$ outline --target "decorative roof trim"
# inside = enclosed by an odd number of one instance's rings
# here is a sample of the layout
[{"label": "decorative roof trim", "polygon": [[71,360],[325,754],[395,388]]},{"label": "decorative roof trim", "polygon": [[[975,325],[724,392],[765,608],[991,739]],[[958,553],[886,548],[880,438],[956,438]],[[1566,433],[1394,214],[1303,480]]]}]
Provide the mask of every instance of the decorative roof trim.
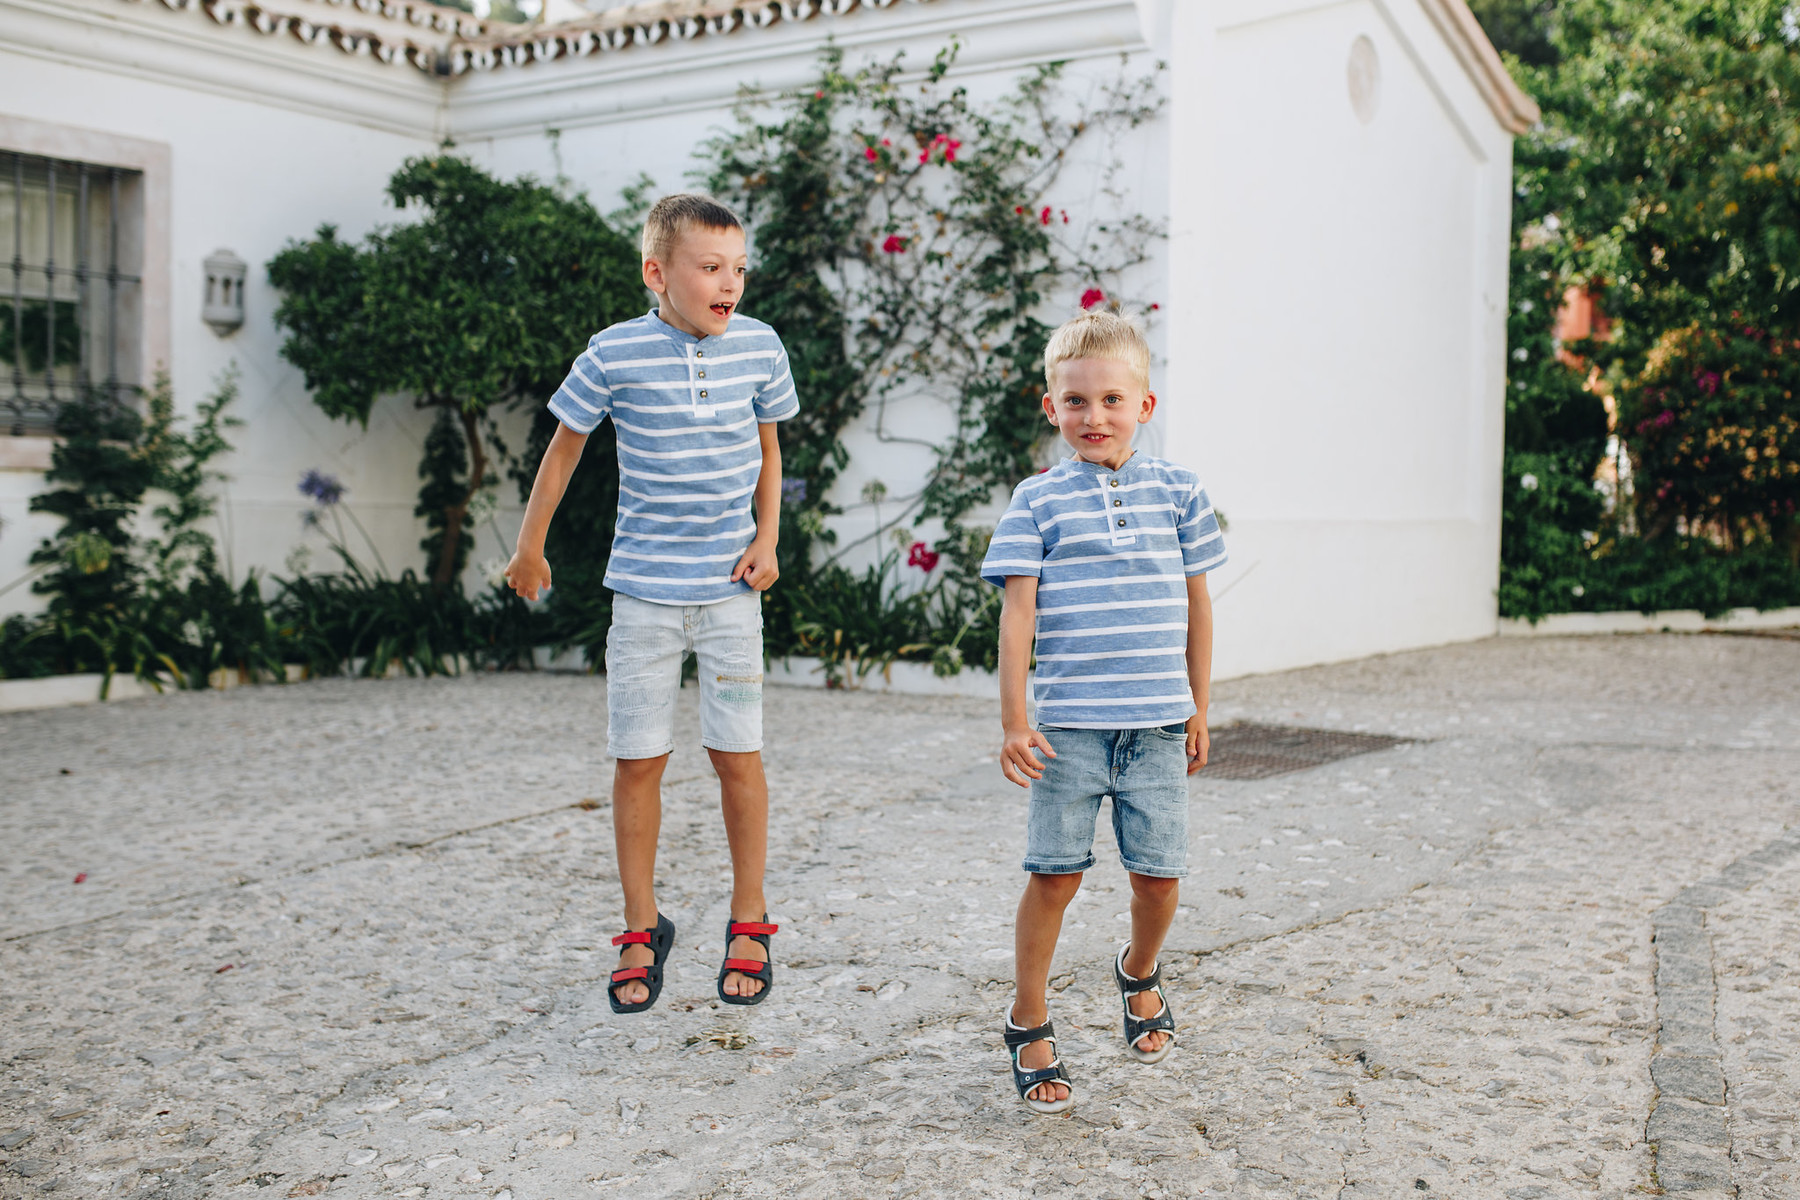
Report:
[{"label": "decorative roof trim", "polygon": [[1541,111],[1536,102],[1513,80],[1498,52],[1464,0],[1421,0],[1421,4],[1503,127],[1515,135],[1525,133],[1541,120]]},{"label": "decorative roof trim", "polygon": [[[321,12],[318,20],[294,11],[302,0],[274,0],[274,6],[254,0],[125,0],[137,4],[159,3],[172,11],[200,11],[223,27],[239,26],[267,37],[290,36],[307,45],[329,44],[346,54],[390,64],[404,62],[432,75],[455,76],[674,41],[729,34],[746,27],[765,28],[778,23],[806,21],[821,13],[839,17],[860,8],[887,9],[903,0],[649,0],[552,26],[516,26],[479,19],[456,9],[422,0],[305,0],[305,4],[347,11],[343,20]],[[419,38],[380,27],[396,25],[444,35],[442,40]],[[375,18],[366,27],[355,24],[355,14]]]}]

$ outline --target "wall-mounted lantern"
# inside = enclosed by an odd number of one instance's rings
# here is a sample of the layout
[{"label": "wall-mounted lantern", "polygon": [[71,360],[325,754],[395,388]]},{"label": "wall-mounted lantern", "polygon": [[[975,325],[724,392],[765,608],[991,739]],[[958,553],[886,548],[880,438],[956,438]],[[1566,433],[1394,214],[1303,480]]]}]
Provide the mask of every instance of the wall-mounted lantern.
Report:
[{"label": "wall-mounted lantern", "polygon": [[205,290],[202,318],[221,338],[228,335],[244,324],[245,314],[243,290],[248,265],[229,250],[219,249],[204,260]]}]

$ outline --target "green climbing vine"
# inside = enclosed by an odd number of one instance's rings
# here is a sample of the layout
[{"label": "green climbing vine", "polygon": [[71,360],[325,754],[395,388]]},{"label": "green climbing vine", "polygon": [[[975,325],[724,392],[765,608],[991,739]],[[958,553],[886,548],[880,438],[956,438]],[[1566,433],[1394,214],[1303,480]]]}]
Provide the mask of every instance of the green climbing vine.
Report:
[{"label": "green climbing vine", "polygon": [[[1034,469],[1043,344],[1053,321],[1081,304],[1130,303],[1118,294],[1124,273],[1147,260],[1162,229],[1133,210],[1120,184],[1116,136],[1154,116],[1161,104],[1156,78],[1122,72],[1083,101],[1070,100],[1059,63],[1036,68],[996,103],[979,103],[951,78],[957,48],[952,44],[918,78],[904,75],[900,57],[852,69],[831,49],[812,85],[777,97],[749,94],[739,103],[736,128],[704,146],[711,189],[743,212],[753,236],[753,310],[782,332],[806,403],[802,417],[783,428],[786,472],[806,485],[795,506],[818,516],[834,511],[826,493],[848,460],[840,435],[851,421],[872,409],[875,435],[886,443],[928,447],[936,462],[919,489],[889,500],[889,526],[918,516],[954,521]],[[1099,174],[1102,212],[1071,212],[1051,198],[1079,150]],[[948,403],[947,433],[902,428],[889,418],[889,403],[924,390]],[[817,520],[801,522],[808,537],[820,536]]]}]

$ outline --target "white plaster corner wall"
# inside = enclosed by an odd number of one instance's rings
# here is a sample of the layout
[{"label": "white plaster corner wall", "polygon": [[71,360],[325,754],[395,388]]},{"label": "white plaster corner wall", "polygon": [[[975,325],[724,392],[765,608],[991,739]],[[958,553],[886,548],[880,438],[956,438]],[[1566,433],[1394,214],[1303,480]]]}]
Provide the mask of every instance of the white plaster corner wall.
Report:
[{"label": "white plaster corner wall", "polygon": [[[153,361],[171,373],[179,411],[189,413],[234,363],[241,376],[233,454],[221,465],[230,477],[221,508],[222,549],[239,579],[248,569],[277,570],[303,536],[298,517],[308,504],[295,489],[300,472],[313,466],[339,476],[392,566],[421,564],[419,523],[412,515],[425,416],[390,398],[379,402],[368,430],[327,419],[313,404],[298,372],[281,359],[266,263],[286,243],[331,222],[350,239],[399,216],[384,200],[385,181],[406,156],[430,151],[438,85],[409,66],[353,62],[330,47],[290,46],[150,6],[74,4],[60,25],[47,7],[0,0],[0,16],[31,19],[0,28],[0,127],[36,131],[31,144],[4,147],[61,157],[107,161],[107,144],[161,146],[163,161],[146,167],[147,181],[167,199],[146,230],[164,254],[159,276],[146,280],[145,308]],[[0,587],[22,574],[28,554],[55,524],[25,513],[28,497],[44,487],[40,473],[0,467]],[[201,321],[204,257],[222,247],[249,262],[246,325],[223,339]],[[0,595],[0,614],[38,607],[28,588]],[[143,24],[115,28],[114,10]],[[258,86],[241,86],[248,71]]]},{"label": "white plaster corner wall", "polygon": [[[1215,6],[1174,6],[1170,35],[1175,71],[1171,268],[1171,390],[1182,387],[1169,407],[1170,455],[1196,466],[1228,520],[1231,563],[1217,574],[1219,674],[1244,674],[1487,635],[1495,631],[1510,139],[1416,0],[1368,0],[1328,5],[1247,0]],[[1359,38],[1372,50],[1380,83],[1353,105],[1348,65]]]},{"label": "white plaster corner wall", "polygon": [[[1064,61],[1066,95],[1084,97],[1122,71],[1148,75],[1158,58],[1144,43],[1138,8],[1131,0],[935,0],[807,20],[633,48],[464,78],[455,85],[449,112],[450,130],[458,148],[501,176],[564,177],[604,213],[618,205],[621,189],[647,173],[661,192],[691,189],[705,163],[696,153],[709,138],[732,127],[734,101],[744,86],[777,93],[813,78],[828,39],[842,50],[851,69],[904,52],[904,63],[922,71],[953,36],[962,44],[953,78],[977,99],[1000,97],[1038,63]],[[916,493],[935,458],[928,448],[880,440],[872,410],[847,428],[843,437],[851,458],[831,497],[847,512],[833,520],[845,545],[871,532],[875,511],[859,499],[864,483],[879,476],[893,498]],[[1125,167],[1119,178],[1135,211],[1160,220],[1167,211],[1167,121],[1158,119],[1127,132],[1117,150]],[[940,398],[926,394],[893,398],[887,425],[926,440],[951,431],[950,409]],[[1054,203],[1076,215],[1106,213],[1101,178],[1082,164],[1066,171]],[[1167,280],[1159,254],[1128,283],[1133,293],[1166,305]],[[881,546],[865,542],[848,550],[844,561],[857,568],[878,557]],[[1044,319],[1073,315],[1077,296],[1055,297]],[[1158,321],[1151,336],[1160,363],[1167,326]],[[743,309],[757,314],[754,273]],[[891,521],[898,507],[890,500],[881,514]],[[920,527],[918,536],[935,537],[935,527]]]}]

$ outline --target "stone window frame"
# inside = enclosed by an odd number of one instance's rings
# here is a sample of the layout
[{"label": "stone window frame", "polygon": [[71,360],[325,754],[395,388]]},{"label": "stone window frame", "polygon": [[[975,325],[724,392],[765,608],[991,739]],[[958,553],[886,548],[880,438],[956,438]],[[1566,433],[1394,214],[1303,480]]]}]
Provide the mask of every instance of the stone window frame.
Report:
[{"label": "stone window frame", "polygon": [[[124,338],[128,360],[120,364],[120,378],[142,385],[148,384],[156,371],[170,361],[171,326],[170,321],[171,147],[166,143],[0,113],[0,151],[125,172],[120,178],[120,270],[140,279],[133,311],[122,318],[135,324],[135,337]],[[44,471],[49,468],[53,438],[40,434],[13,435],[10,420],[0,424],[0,470]],[[11,247],[4,254],[10,266]]]}]

